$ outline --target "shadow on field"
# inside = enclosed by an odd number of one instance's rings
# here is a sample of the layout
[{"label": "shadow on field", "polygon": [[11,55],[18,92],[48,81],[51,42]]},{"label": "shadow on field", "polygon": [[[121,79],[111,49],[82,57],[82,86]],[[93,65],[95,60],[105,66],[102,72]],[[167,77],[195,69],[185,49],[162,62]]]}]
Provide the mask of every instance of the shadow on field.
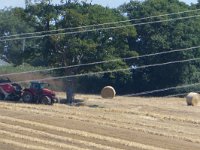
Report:
[{"label": "shadow on field", "polygon": [[67,104],[67,100],[65,99],[60,99],[58,103],[63,104],[65,104],[71,106],[79,107],[83,106],[93,108],[103,108],[100,106],[95,104],[93,105],[94,104],[90,105],[86,104],[85,101],[86,100],[80,99],[74,99],[73,103],[71,104]]},{"label": "shadow on field", "polygon": [[[67,100],[65,99],[60,98],[58,101],[59,104],[69,105],[70,106],[81,107],[85,106],[83,107],[98,108],[105,108],[96,104],[87,104],[84,99],[75,99],[72,104],[67,104]],[[24,103],[21,98],[19,101],[5,100],[0,100],[0,104],[1,102],[6,103],[12,103],[17,104],[21,103],[22,104],[38,104],[36,103]]]},{"label": "shadow on field", "polygon": [[19,101],[6,100],[0,100],[0,102],[9,103],[23,103]]},{"label": "shadow on field", "polygon": [[[84,102],[85,101],[80,99],[76,99],[73,101],[73,105],[76,106],[85,106]],[[61,104],[65,104],[69,105],[71,104],[67,104],[67,100],[65,99],[60,99],[59,102]]]},{"label": "shadow on field", "polygon": [[[62,104],[67,104],[67,99],[63,99],[65,98],[61,99],[63,98],[59,99],[59,103]],[[72,102],[77,103],[81,103],[85,101],[80,99],[76,99]]]},{"label": "shadow on field", "polygon": [[88,105],[88,107],[95,108],[102,108],[98,105]]}]

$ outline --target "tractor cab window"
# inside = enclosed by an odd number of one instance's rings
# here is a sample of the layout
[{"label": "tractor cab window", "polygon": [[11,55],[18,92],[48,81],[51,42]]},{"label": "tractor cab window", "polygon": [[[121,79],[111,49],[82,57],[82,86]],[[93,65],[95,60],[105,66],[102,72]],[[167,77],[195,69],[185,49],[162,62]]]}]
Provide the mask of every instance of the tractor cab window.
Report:
[{"label": "tractor cab window", "polygon": [[40,89],[44,89],[44,88],[48,87],[49,84],[47,83],[39,83],[41,82],[37,83],[38,82],[35,83],[34,81],[32,84],[31,82],[30,88],[40,90]]},{"label": "tractor cab window", "polygon": [[46,83],[41,83],[40,85],[42,90],[43,89],[49,87],[49,84],[45,82]]},{"label": "tractor cab window", "polygon": [[41,84],[40,86],[42,90],[43,89],[45,88],[45,84]]},{"label": "tractor cab window", "polygon": [[35,89],[41,89],[41,88],[40,84],[36,83],[32,83],[30,88]]}]

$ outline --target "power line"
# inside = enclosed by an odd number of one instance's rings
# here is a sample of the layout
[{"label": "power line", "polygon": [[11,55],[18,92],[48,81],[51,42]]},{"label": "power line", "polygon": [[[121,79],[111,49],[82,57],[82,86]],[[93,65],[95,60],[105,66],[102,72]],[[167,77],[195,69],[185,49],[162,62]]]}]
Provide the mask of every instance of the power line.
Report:
[{"label": "power line", "polygon": [[[135,68],[130,68],[132,67],[124,69],[119,69],[104,71],[94,72],[81,74],[71,75],[64,76],[52,77],[45,78],[32,80],[26,80],[15,82],[16,83],[24,83],[34,81],[36,80],[41,81],[54,80],[63,79],[79,77],[88,76],[92,76],[102,74],[108,73],[112,73],[126,71],[134,70]],[[184,60],[174,61],[162,63],[158,64],[146,65],[138,67],[135,69],[142,69],[152,67],[161,66],[166,65],[179,63],[183,63],[187,62],[200,60],[200,56],[199,58],[188,59]],[[131,96],[139,95],[137,94],[141,95],[145,95],[150,93],[159,92],[159,90],[154,90],[156,91],[150,91],[134,94]]]},{"label": "power line", "polygon": [[170,19],[155,21],[140,23],[128,25],[126,25],[114,27],[101,28],[88,30],[79,31],[67,32],[61,33],[57,33],[42,35],[35,36],[25,37],[13,38],[9,39],[1,40],[0,41],[7,41],[18,40],[25,39],[38,38],[42,38],[47,36],[62,35],[68,35],[81,33],[90,32],[102,30],[116,29],[128,27],[133,26],[138,26],[140,25],[151,24],[164,22],[173,21],[187,19],[197,17],[199,17],[200,15],[193,15],[195,16],[182,17]]},{"label": "power line", "polygon": [[[74,65],[62,67],[48,68],[50,69],[36,70],[32,71],[20,72],[14,73],[4,74],[0,75],[0,77],[3,76],[18,75],[30,73],[43,72],[52,71],[54,70],[65,69],[77,67],[81,67],[86,66],[93,65],[106,63],[119,61],[124,60],[124,61],[126,60],[135,59],[148,57],[160,55],[167,54],[171,53],[184,51],[200,48],[200,46],[194,46],[196,47],[192,47],[183,49],[179,49],[168,51],[161,52],[157,53],[147,54],[139,56],[136,56],[119,59],[116,59],[105,61],[94,62],[90,63],[82,64]],[[157,65],[159,65],[158,63]],[[149,64],[148,66],[150,66]]]},{"label": "power line", "polygon": [[26,37],[12,38],[8,39],[0,40],[0,42],[7,41],[19,40],[26,39],[41,38],[43,38],[48,36],[63,35],[69,35],[83,33],[87,32],[91,32],[103,30],[117,29],[129,27],[134,26],[139,26],[141,25],[152,24],[166,22],[181,20],[187,19],[191,18],[200,17],[200,15],[194,15],[192,16],[182,17],[170,19],[156,21],[146,22],[133,24],[129,25],[125,25],[112,27],[102,28],[94,29],[79,31],[67,32],[59,33],[55,33],[42,35],[34,36]]},{"label": "power line", "polygon": [[54,30],[48,31],[33,32],[29,33],[15,34],[16,35],[4,36],[0,37],[1,39],[3,38],[7,38],[19,36],[29,35],[36,34],[49,33],[54,32],[58,32],[68,30],[80,29],[90,27],[96,27],[106,25],[111,25],[116,24],[129,22],[134,21],[140,21],[142,20],[155,18],[160,17],[169,16],[173,15],[186,13],[199,11],[200,9],[197,9],[193,10],[189,10],[180,12],[172,13],[165,14],[152,16],[146,17],[135,19],[131,19],[122,21],[110,22],[99,24],[90,25],[75,27],[66,28]]},{"label": "power line", "polygon": [[[66,78],[77,77],[89,75],[94,75],[98,74],[111,73],[121,71],[125,71],[132,70],[132,68],[129,68],[125,69],[121,69],[109,71],[104,71],[100,72],[83,74],[67,76],[59,77],[55,77],[40,79],[37,80],[41,81],[48,80],[52,80]],[[130,96],[135,96],[144,95],[152,93],[165,91],[175,89],[188,87],[192,86],[196,86],[200,84],[200,83],[195,83],[197,84],[190,84],[181,86],[171,87],[163,89],[156,90],[143,92],[139,93],[133,94]],[[200,58],[193,58],[195,59],[190,59],[178,61],[169,62],[158,64],[154,64],[143,66],[137,67],[136,69],[146,68],[150,67],[161,66],[171,64],[186,62],[199,60]],[[159,21],[149,22],[142,23],[136,24],[132,24],[134,25],[138,25],[151,24],[156,23],[169,21],[176,20],[186,19],[188,18],[199,17],[200,15],[196,15],[194,16],[184,17],[178,18]],[[145,56],[145,57],[158,55],[163,54],[169,53],[167,52],[160,52],[162,53],[157,53],[151,54],[144,56],[146,55],[135,57],[136,58],[140,58]],[[115,29],[119,28],[128,27],[129,25],[125,26],[123,26],[106,28],[96,29],[96,30],[97,31],[102,29],[103,30],[111,29]],[[95,30],[86,30],[85,32],[88,32],[95,31]],[[54,34],[53,35],[67,34],[67,31],[66,33]],[[21,82],[28,82],[33,80],[28,80],[26,81],[18,81]],[[75,32],[69,32],[69,34],[73,34]],[[100,63],[104,63],[109,61],[103,61]],[[81,31],[80,31],[76,33],[84,33]],[[37,38],[38,36],[33,36],[33,38]],[[132,59],[131,57],[129,58],[123,58],[126,59]],[[95,64],[98,64],[100,62],[95,62]],[[181,50],[176,50],[172,52],[179,51]],[[47,35],[42,35],[44,36],[39,36],[41,37],[43,37]],[[27,38],[32,38],[30,37],[24,37]],[[76,66],[81,66],[79,65],[73,65]],[[50,35],[52,34],[48,35],[47,36],[52,36]],[[8,39],[8,40],[12,40],[13,39]],[[120,59],[115,59],[118,60],[122,60]],[[106,24],[105,22],[104,26]],[[8,41],[7,40],[3,40],[6,41]],[[196,47],[199,48],[199,47],[200,46]],[[169,54],[171,52],[170,50]],[[50,69],[47,70],[50,71]],[[81,27],[76,27],[79,28]],[[60,29],[63,30],[65,29]],[[93,63],[88,63],[91,64]],[[86,64],[81,64],[84,65]],[[147,16],[146,18],[148,18]],[[96,26],[98,26],[97,24]],[[51,32],[53,32],[52,30]],[[22,39],[24,39],[23,37]],[[192,49],[191,47],[190,49]],[[71,67],[70,65],[69,67]],[[194,50],[194,47],[193,48]]]},{"label": "power line", "polygon": [[147,91],[133,94],[123,95],[124,96],[129,96],[127,97],[134,96],[139,96],[146,95],[154,93],[162,92],[176,89],[186,88],[194,86],[196,86],[200,85],[200,83],[196,83],[192,84],[187,84],[179,86],[170,87],[156,90]]},{"label": "power line", "polygon": [[[165,96],[163,96],[167,98],[174,97],[183,96],[188,94],[190,92],[187,92],[183,93],[176,94]],[[199,93],[200,91],[193,91],[191,92]]]},{"label": "power line", "polygon": [[151,67],[155,67],[160,66],[172,64],[181,63],[193,61],[200,60],[200,56],[199,58],[188,59],[184,60],[174,61],[162,63],[154,64],[146,65],[134,68],[137,69],[143,69]]}]

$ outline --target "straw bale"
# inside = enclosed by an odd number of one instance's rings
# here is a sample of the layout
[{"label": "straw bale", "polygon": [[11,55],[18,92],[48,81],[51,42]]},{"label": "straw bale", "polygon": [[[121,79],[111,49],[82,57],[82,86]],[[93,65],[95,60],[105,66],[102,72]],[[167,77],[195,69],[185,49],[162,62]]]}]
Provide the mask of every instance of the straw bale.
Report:
[{"label": "straw bale", "polygon": [[113,99],[115,97],[116,93],[115,89],[111,86],[108,86],[104,87],[101,91],[101,97],[105,99]]},{"label": "straw bale", "polygon": [[199,101],[200,101],[200,95],[199,94],[194,92],[190,92],[186,97],[186,101],[188,106],[191,106],[189,105],[193,106],[197,106]]}]

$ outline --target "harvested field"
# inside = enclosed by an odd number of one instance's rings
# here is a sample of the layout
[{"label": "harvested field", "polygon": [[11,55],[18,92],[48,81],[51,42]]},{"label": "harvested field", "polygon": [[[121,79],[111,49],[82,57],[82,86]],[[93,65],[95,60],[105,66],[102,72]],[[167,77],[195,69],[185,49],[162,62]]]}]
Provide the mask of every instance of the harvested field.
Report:
[{"label": "harvested field", "polygon": [[[200,106],[187,106],[185,99],[177,98],[147,98],[125,97],[117,97],[114,99],[103,99],[99,96],[89,95],[76,95],[76,100],[74,106],[70,106],[63,104],[57,104],[50,106],[7,102],[5,101],[0,101],[0,149],[24,150],[28,149],[35,150],[64,150],[68,149],[77,150],[85,149],[96,150],[152,150],[200,150]],[[61,96],[64,94],[60,93],[58,94]]]}]

